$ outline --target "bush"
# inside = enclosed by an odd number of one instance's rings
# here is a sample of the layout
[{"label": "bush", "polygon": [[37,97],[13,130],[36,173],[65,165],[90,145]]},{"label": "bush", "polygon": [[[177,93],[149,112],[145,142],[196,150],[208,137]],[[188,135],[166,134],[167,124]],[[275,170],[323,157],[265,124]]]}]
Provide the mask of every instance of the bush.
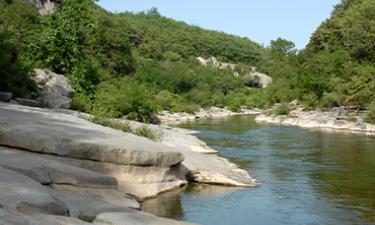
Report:
[{"label": "bush", "polygon": [[375,124],[375,103],[372,103],[369,108],[369,109],[366,114],[364,118],[364,120],[365,122]]},{"label": "bush", "polygon": [[180,112],[193,113],[199,110],[199,108],[197,105],[190,103],[183,97],[179,95],[168,92],[170,91],[165,90],[160,92],[159,92],[156,98],[157,103],[165,110],[172,112]]},{"label": "bush", "polygon": [[241,104],[239,100],[240,99],[236,99],[236,98],[234,99],[230,102],[228,106],[229,110],[231,110],[233,112],[240,112],[241,110]]},{"label": "bush", "polygon": [[160,107],[156,102],[153,92],[146,86],[132,79],[133,78],[124,77],[124,78],[112,80],[101,83],[98,87],[93,111],[94,115],[102,117],[113,117],[118,118],[126,115],[130,119],[131,119],[143,122],[150,122],[152,114],[157,113]]},{"label": "bush", "polygon": [[283,103],[279,105],[273,110],[273,113],[276,115],[289,115],[289,114],[291,110],[291,109],[288,104],[284,103]]}]

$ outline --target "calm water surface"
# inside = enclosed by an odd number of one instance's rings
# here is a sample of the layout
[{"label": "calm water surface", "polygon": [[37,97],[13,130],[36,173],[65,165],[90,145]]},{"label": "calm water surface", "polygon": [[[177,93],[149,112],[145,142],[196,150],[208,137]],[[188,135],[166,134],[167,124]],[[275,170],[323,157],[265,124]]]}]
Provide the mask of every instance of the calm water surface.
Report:
[{"label": "calm water surface", "polygon": [[219,120],[207,120],[184,125],[183,127],[199,131],[198,137],[205,141],[212,147],[219,150],[221,155],[228,158],[239,165],[262,183],[261,187],[253,189],[241,189],[202,185],[191,185],[184,190],[163,195],[156,199],[145,202],[143,210],[167,217],[194,222],[204,225],[241,225],[258,224],[262,225],[299,224],[375,224],[375,137],[357,134],[340,133],[281,126],[255,124],[253,117],[234,117]]}]

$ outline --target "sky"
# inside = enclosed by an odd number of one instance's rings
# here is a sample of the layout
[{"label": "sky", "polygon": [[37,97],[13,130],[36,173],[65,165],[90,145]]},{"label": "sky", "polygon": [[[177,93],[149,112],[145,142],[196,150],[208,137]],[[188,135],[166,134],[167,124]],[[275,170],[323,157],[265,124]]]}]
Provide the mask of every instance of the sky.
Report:
[{"label": "sky", "polygon": [[108,10],[114,12],[121,12],[126,11],[137,12],[147,10],[156,7],[162,15],[171,18],[208,29],[216,30],[249,38],[265,46],[269,45],[270,41],[281,37],[288,40],[293,41],[298,49],[304,48],[308,42],[311,35],[321,23],[329,17],[333,9],[342,0],[119,0],[100,0],[99,5]]}]

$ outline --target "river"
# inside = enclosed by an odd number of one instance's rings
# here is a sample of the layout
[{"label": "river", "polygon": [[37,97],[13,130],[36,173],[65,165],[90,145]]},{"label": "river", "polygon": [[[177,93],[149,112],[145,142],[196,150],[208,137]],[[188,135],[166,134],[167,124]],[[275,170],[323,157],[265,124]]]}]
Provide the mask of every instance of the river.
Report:
[{"label": "river", "polygon": [[197,136],[212,147],[218,150],[222,156],[226,157],[248,171],[251,175],[262,183],[261,187],[251,189],[233,188],[205,185],[190,185],[182,191],[168,193],[144,203],[144,210],[163,216],[198,223],[204,225],[245,225],[254,224],[258,225],[303,224],[375,224],[375,137],[358,134],[305,129],[289,126],[281,126],[257,124],[252,116],[246,116],[201,121],[182,125],[182,127],[200,131]]}]

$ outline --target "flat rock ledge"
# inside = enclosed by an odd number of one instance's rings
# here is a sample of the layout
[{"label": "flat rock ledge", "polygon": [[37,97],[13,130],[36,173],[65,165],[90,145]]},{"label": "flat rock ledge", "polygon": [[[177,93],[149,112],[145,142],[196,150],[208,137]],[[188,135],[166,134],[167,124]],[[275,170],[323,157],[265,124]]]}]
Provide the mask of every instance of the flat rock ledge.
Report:
[{"label": "flat rock ledge", "polygon": [[95,124],[81,118],[81,114],[75,111],[36,108],[0,102],[0,224],[66,224],[90,224],[74,218],[84,219],[95,224],[135,224],[190,224],[162,218],[136,211],[142,207],[140,202],[148,198],[152,198],[162,193],[179,189],[189,182],[241,187],[253,187],[258,184],[249,174],[224,158],[217,156],[216,151],[192,135],[190,131],[161,125],[148,125],[122,120],[135,128],[147,125],[150,129],[161,131],[160,141],[154,141],[128,133]]},{"label": "flat rock ledge", "polygon": [[[332,130],[355,133],[362,133],[370,135],[375,135],[375,125],[362,122],[362,116],[352,116],[348,117],[350,111],[340,110],[332,110],[323,112],[319,111],[305,111],[298,109],[290,112],[289,116],[275,115],[270,115],[262,114],[257,116],[255,120],[260,123],[266,123],[284,125],[298,126],[304,128],[315,128],[327,130]],[[349,118],[355,122],[350,121],[345,118]]]},{"label": "flat rock ledge", "polygon": [[193,121],[203,119],[220,118],[232,116],[256,115],[262,114],[262,110],[258,109],[249,109],[243,108],[238,112],[233,112],[226,108],[210,107],[212,108],[206,109],[200,109],[200,111],[193,114],[185,113],[172,113],[167,111],[163,111],[161,114],[157,115],[158,119],[160,120],[162,124],[170,125],[174,125],[188,122],[189,121]]}]

